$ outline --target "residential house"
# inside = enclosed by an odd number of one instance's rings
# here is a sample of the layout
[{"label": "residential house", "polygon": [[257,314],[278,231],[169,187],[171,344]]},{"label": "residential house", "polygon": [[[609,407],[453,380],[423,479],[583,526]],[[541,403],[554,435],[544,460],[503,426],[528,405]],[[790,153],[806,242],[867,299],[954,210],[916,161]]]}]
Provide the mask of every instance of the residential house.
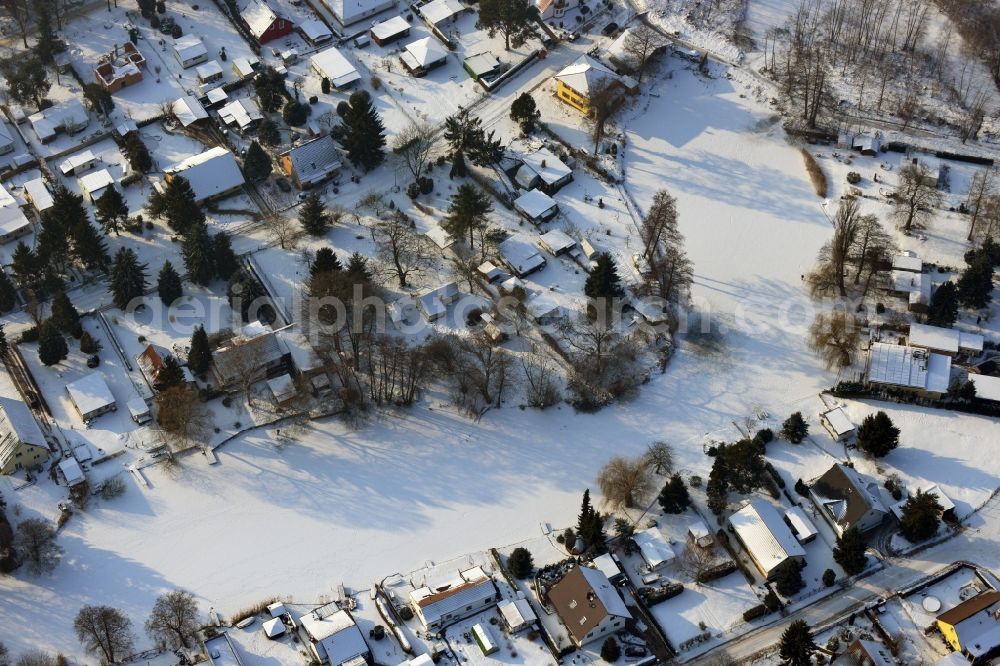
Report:
[{"label": "residential house", "polygon": [[522,278],[545,267],[546,259],[531,245],[514,237],[505,240],[498,245],[498,251],[502,262],[518,277]]},{"label": "residential house", "polygon": [[363,635],[349,612],[341,609],[334,602],[303,615],[299,620],[299,626],[305,642],[314,658],[320,663],[332,666],[363,666],[371,661],[371,653]]},{"label": "residential house", "polygon": [[752,499],[747,501],[743,507],[729,517],[728,524],[758,569],[765,578],[770,579],[775,573],[779,566],[788,561],[805,562],[805,551],[796,539],[773,505],[761,499]]},{"label": "residential house", "polygon": [[492,579],[479,567],[474,567],[468,570],[460,572],[458,577],[444,585],[424,586],[410,592],[410,606],[426,629],[435,631],[466,617],[476,614],[496,604],[501,597]]},{"label": "residential house", "polygon": [[525,190],[539,189],[550,195],[554,193],[573,180],[572,169],[547,148],[543,147],[521,156],[521,164],[517,169],[513,179],[519,187]]},{"label": "residential house", "polygon": [[652,527],[635,532],[633,539],[643,559],[652,571],[675,559],[676,555],[661,532],[657,527]]},{"label": "residential house", "polygon": [[22,210],[17,200],[0,183],[0,243],[6,243],[28,234],[31,230],[31,223]]},{"label": "residential house", "polygon": [[874,342],[870,346],[866,363],[865,376],[868,383],[876,387],[883,386],[895,389],[901,389],[921,395],[936,398],[945,394],[950,386],[952,358],[948,355],[928,352],[925,348],[879,342]]},{"label": "residential house", "polygon": [[223,147],[217,146],[197,155],[191,156],[169,167],[164,170],[166,183],[176,176],[182,176],[189,181],[195,196],[195,200],[200,203],[215,198],[223,197],[243,187],[245,181],[233,154]]},{"label": "residential house", "polygon": [[514,201],[514,207],[520,213],[529,221],[537,225],[554,217],[559,211],[558,205],[553,199],[543,192],[535,188],[524,193]]},{"label": "residential house", "polygon": [[298,31],[309,44],[316,46],[329,42],[333,37],[333,33],[324,22],[318,19],[308,19],[299,23],[297,29]]},{"label": "residential house", "polygon": [[449,282],[425,293],[417,297],[417,307],[423,314],[429,323],[436,321],[445,315],[447,311],[447,306],[457,300],[461,295],[456,282]]},{"label": "residential house", "polygon": [[89,123],[89,114],[83,104],[74,97],[62,103],[45,109],[28,117],[29,122],[39,140],[43,143],[47,143],[53,140],[61,132],[71,135],[83,130]]},{"label": "residential house", "polygon": [[48,445],[37,422],[28,407],[21,401],[0,397],[0,474],[7,475],[23,469],[29,469],[45,463],[49,455]]},{"label": "residential house", "polygon": [[819,511],[830,524],[839,536],[852,527],[864,532],[879,526],[889,512],[881,499],[878,484],[872,480],[864,478],[852,468],[837,462],[809,487],[809,496]]},{"label": "residential house", "polygon": [[185,69],[195,66],[204,62],[208,59],[208,52],[201,39],[193,35],[186,35],[173,41],[172,49],[175,57],[182,67]]},{"label": "residential house", "polygon": [[431,24],[438,27],[450,21],[452,21],[458,16],[471,10],[467,7],[457,0],[432,0],[419,8],[421,15]]},{"label": "residential house", "polygon": [[875,641],[858,639],[849,645],[846,651],[831,662],[831,666],[897,666],[897,662],[887,646]]},{"label": "residential house", "polygon": [[548,590],[548,599],[563,622],[572,641],[579,647],[619,632],[632,617],[620,595],[605,575],[598,570],[578,565],[572,569],[558,582]]},{"label": "residential house", "polygon": [[219,109],[220,119],[228,125],[237,128],[242,134],[256,127],[263,118],[262,111],[254,99],[247,97],[234,100]]},{"label": "residential house", "polygon": [[185,128],[202,121],[206,121],[209,117],[207,112],[199,100],[194,95],[189,95],[177,99],[172,105],[172,112],[180,124]]},{"label": "residential house", "polygon": [[356,69],[338,49],[333,46],[310,57],[310,66],[320,77],[327,78],[334,89],[341,89],[346,87],[362,79]]},{"label": "residential house", "polygon": [[555,18],[562,18],[567,10],[570,6],[569,0],[534,0],[534,5],[538,12],[540,18],[544,21]]},{"label": "residential house", "polygon": [[0,119],[0,155],[4,155],[13,151],[16,145],[14,132],[4,120]]},{"label": "residential house", "polygon": [[82,152],[74,154],[68,157],[59,164],[59,169],[64,176],[69,176],[80,175],[96,167],[100,160],[95,156],[91,150],[88,149]]},{"label": "residential house", "polygon": [[871,135],[859,135],[854,138],[852,145],[852,149],[859,151],[862,155],[874,157],[878,155],[881,145],[879,137]]},{"label": "residential house", "polygon": [[373,24],[370,30],[371,37],[374,42],[380,46],[386,46],[404,37],[409,36],[411,27],[409,22],[401,16],[398,15],[389,19]]},{"label": "residential house", "polygon": [[916,323],[910,323],[908,342],[910,346],[923,348],[929,351],[944,354],[955,357],[961,354],[977,356],[983,352],[984,346],[984,339],[982,335],[942,327]]},{"label": "residential house", "polygon": [[923,262],[915,252],[911,251],[904,251],[893,256],[892,263],[892,270],[897,271],[901,271],[921,274],[923,270]]},{"label": "residential house", "polygon": [[198,79],[201,84],[209,84],[219,82],[223,80],[223,71],[222,67],[217,60],[210,60],[200,65],[195,68],[196,74]]},{"label": "residential house", "polygon": [[291,33],[294,27],[292,21],[280,16],[263,0],[244,0],[238,4],[239,15],[243,24],[259,43],[263,44]]},{"label": "residential house", "polygon": [[345,28],[391,8],[395,5],[395,0],[320,0],[330,10],[341,29]]},{"label": "residential house", "polygon": [[1000,655],[1000,592],[991,589],[967,600],[937,616],[936,625],[948,645],[956,652],[962,653],[973,665],[986,664],[992,658]]},{"label": "residential house", "polygon": [[976,391],[975,399],[993,402],[1000,402],[1000,377],[971,374],[967,377],[974,384]]},{"label": "residential house", "polygon": [[126,405],[129,412],[130,416],[134,422],[140,425],[149,422],[152,418],[149,406],[144,399],[137,397],[127,401]]},{"label": "residential house", "polygon": [[302,332],[288,327],[277,330],[276,334],[283,351],[291,362],[295,376],[308,379],[323,373],[326,365]]},{"label": "residential house", "polygon": [[844,442],[849,441],[854,438],[856,431],[855,426],[843,407],[835,407],[820,414],[820,422],[834,440]]},{"label": "residential house", "polygon": [[247,325],[241,335],[235,337],[213,353],[212,373],[218,387],[225,387],[237,383],[251,383],[279,374],[286,366],[289,354],[282,347],[274,331],[251,325]]},{"label": "residential house", "polygon": [[40,177],[25,182],[23,186],[26,200],[30,203],[39,214],[50,208],[54,205],[54,200],[45,180]]},{"label": "residential house", "polygon": [[610,87],[615,91],[621,101],[624,95],[637,92],[638,85],[631,77],[619,75],[606,66],[587,55],[582,55],[573,63],[556,74],[556,97],[585,115],[590,114],[590,96],[599,89]]},{"label": "residential house", "polygon": [[688,525],[687,536],[688,534],[688,541],[696,545],[701,548],[706,548],[711,547],[714,543],[714,538],[704,521],[699,520]]},{"label": "residential house", "polygon": [[143,70],[146,66],[145,58],[131,41],[126,41],[121,49],[116,44],[113,51],[100,57],[97,66],[94,71],[97,82],[109,93],[115,93],[127,86],[140,82],[143,78]]},{"label": "residential house", "polygon": [[335,140],[329,134],[297,145],[280,155],[279,159],[282,169],[295,183],[301,189],[307,189],[326,180],[338,174],[342,166],[339,149]]},{"label": "residential house", "polygon": [[539,241],[540,247],[554,256],[558,256],[569,253],[576,247],[576,241],[562,230],[557,229],[553,229],[540,236]]},{"label": "residential house", "polygon": [[485,279],[490,284],[500,279],[504,276],[503,270],[490,261],[486,261],[477,267],[477,273]]},{"label": "residential house", "polygon": [[72,403],[83,421],[86,423],[106,413],[117,410],[117,403],[102,374],[94,372],[66,385],[66,390]]},{"label": "residential house", "polygon": [[107,189],[117,182],[107,169],[100,169],[100,170],[88,173],[78,179],[80,186],[81,192],[90,202],[95,203],[99,199]]},{"label": "residential house", "polygon": [[424,37],[406,45],[404,49],[400,54],[400,59],[404,66],[413,76],[420,77],[425,76],[429,71],[445,64],[447,57],[447,51],[435,37]]}]

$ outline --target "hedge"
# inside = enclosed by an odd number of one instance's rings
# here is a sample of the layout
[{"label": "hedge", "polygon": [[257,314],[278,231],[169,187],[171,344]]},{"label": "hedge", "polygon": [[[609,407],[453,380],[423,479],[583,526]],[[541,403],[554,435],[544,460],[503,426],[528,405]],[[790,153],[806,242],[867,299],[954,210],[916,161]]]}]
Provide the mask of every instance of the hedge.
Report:
[{"label": "hedge", "polygon": [[746,610],[743,614],[743,619],[748,622],[756,618],[762,617],[768,613],[767,608],[763,603]]},{"label": "hedge", "polygon": [[699,574],[696,579],[698,583],[706,583],[728,575],[736,571],[738,566],[731,560],[727,560],[704,571]]}]

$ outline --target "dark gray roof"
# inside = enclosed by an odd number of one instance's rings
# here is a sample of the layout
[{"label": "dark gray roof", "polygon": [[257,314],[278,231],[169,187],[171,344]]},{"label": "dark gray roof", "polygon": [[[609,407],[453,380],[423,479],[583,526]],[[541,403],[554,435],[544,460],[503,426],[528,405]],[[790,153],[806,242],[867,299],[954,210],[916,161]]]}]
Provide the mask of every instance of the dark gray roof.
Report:
[{"label": "dark gray roof", "polygon": [[312,183],[323,179],[339,169],[342,165],[336,143],[331,136],[327,135],[299,145],[284,153],[291,161],[296,176],[301,183]]}]

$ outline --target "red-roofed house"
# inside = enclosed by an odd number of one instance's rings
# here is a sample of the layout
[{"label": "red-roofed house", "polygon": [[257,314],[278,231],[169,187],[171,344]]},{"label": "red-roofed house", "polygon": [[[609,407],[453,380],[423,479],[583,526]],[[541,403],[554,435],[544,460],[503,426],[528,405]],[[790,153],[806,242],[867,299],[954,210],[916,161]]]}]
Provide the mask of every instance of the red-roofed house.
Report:
[{"label": "red-roofed house", "polygon": [[239,4],[240,15],[243,23],[251,33],[261,44],[290,34],[294,27],[293,22],[276,14],[274,10],[262,0],[245,0]]}]

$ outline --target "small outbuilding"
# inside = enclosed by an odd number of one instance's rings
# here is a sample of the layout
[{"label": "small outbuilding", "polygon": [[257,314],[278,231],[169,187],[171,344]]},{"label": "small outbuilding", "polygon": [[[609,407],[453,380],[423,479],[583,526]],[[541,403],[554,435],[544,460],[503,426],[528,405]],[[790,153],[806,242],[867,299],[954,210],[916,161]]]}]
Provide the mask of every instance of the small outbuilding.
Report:
[{"label": "small outbuilding", "polygon": [[217,60],[210,60],[196,67],[196,74],[200,83],[205,84],[217,82],[223,80],[223,69]]},{"label": "small outbuilding", "polygon": [[460,297],[460,293],[456,282],[449,282],[434,289],[426,292],[417,298],[417,307],[429,322],[435,322],[446,314],[448,305],[452,303]]},{"label": "small outbuilding", "polygon": [[68,157],[59,164],[59,169],[64,176],[78,176],[96,167],[99,161],[92,151],[88,149],[82,152],[77,153]]},{"label": "small outbuilding", "polygon": [[633,539],[647,565],[654,570],[675,559],[676,555],[658,528],[652,527],[634,533]]},{"label": "small outbuilding", "polygon": [[309,19],[298,23],[298,30],[305,40],[313,46],[318,46],[328,42],[332,39],[333,34],[324,22],[317,19]]},{"label": "small outbuilding", "polygon": [[554,217],[559,211],[558,205],[553,199],[543,192],[537,189],[533,189],[524,193],[514,201],[514,205],[515,209],[531,222],[538,224],[546,221]]},{"label": "small outbuilding", "polygon": [[419,11],[428,22],[435,26],[438,26],[445,23],[470,9],[457,0],[432,0],[421,7]]},{"label": "small outbuilding", "polygon": [[426,37],[407,44],[400,55],[400,59],[404,66],[413,76],[420,77],[424,76],[430,71],[446,63],[447,51],[434,37]]},{"label": "small outbuilding", "polygon": [[576,245],[575,240],[563,231],[558,229],[553,229],[539,237],[539,245],[546,251],[554,256],[559,256],[570,252]]},{"label": "small outbuilding", "polygon": [[385,46],[391,43],[409,35],[411,27],[409,23],[401,16],[397,16],[374,24],[370,31],[371,37],[374,42],[380,46]]},{"label": "small outbuilding", "polygon": [[113,186],[116,181],[106,168],[83,175],[79,180],[81,191],[93,204],[101,197],[108,187]]},{"label": "small outbuilding", "polygon": [[276,617],[265,621],[262,626],[263,632],[268,639],[273,640],[282,636],[286,633],[286,628],[281,617]]},{"label": "small outbuilding", "polygon": [[819,532],[813,522],[801,507],[797,506],[793,506],[785,510],[784,517],[786,524],[788,524],[799,543],[803,544],[813,541]]},{"label": "small outbuilding", "polygon": [[517,633],[533,626],[537,622],[537,617],[530,604],[527,599],[518,598],[520,599],[509,600],[499,605],[498,608],[505,625],[511,633]]},{"label": "small outbuilding", "polygon": [[843,442],[851,440],[854,436],[856,432],[855,426],[843,407],[836,407],[820,414],[820,422],[834,440]]},{"label": "small outbuilding", "polygon": [[63,460],[58,463],[58,472],[60,477],[67,487],[71,488],[85,482],[86,478],[84,473],[78,462],[75,458],[70,457]]},{"label": "small outbuilding", "polygon": [[702,548],[706,548],[713,545],[714,539],[706,524],[703,521],[699,520],[690,524],[689,523],[687,532],[689,541]]},{"label": "small outbuilding", "polygon": [[509,238],[499,244],[498,249],[501,259],[516,276],[522,278],[545,267],[546,259],[531,245],[516,238]]},{"label": "small outbuilding", "polygon": [[72,403],[84,422],[90,421],[104,414],[117,409],[117,403],[111,391],[103,377],[100,373],[94,372],[68,384],[66,390]]},{"label": "small outbuilding", "polygon": [[208,114],[201,102],[193,94],[179,98],[172,104],[172,111],[174,116],[181,125],[186,128],[194,124],[208,119]]},{"label": "small outbuilding", "polygon": [[310,67],[321,77],[327,78],[333,88],[340,89],[355,83],[361,79],[360,75],[347,58],[335,46],[310,56]]},{"label": "small outbuilding", "polygon": [[192,35],[187,35],[175,40],[172,47],[175,57],[182,67],[186,69],[207,61],[208,57],[208,52],[200,38]]},{"label": "small outbuilding", "polygon": [[501,62],[496,56],[491,53],[481,53],[469,56],[463,61],[463,67],[475,81],[488,81],[494,78],[501,72],[502,66]]},{"label": "small outbuilding", "polygon": [[130,400],[126,403],[128,409],[131,417],[134,422],[141,425],[151,420],[151,414],[148,404],[141,398],[137,397]]}]

